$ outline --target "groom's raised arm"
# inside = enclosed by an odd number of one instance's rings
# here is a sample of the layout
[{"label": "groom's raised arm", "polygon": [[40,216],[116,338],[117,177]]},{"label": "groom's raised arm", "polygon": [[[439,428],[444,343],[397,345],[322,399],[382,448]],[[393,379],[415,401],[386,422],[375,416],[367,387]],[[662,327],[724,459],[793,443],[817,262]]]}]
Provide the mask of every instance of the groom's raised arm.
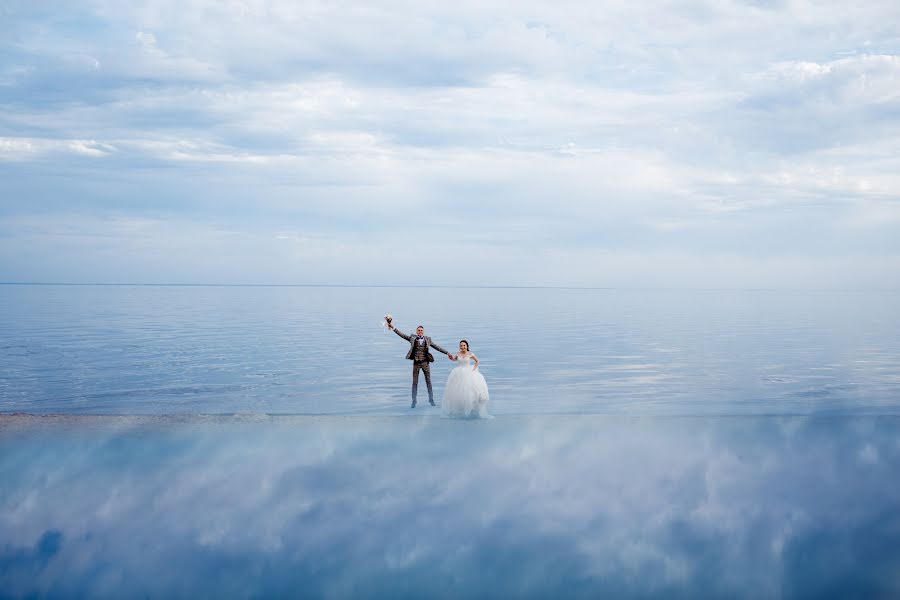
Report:
[{"label": "groom's raised arm", "polygon": [[410,341],[411,336],[403,333],[396,328],[392,326],[392,331],[402,338],[408,341]]}]

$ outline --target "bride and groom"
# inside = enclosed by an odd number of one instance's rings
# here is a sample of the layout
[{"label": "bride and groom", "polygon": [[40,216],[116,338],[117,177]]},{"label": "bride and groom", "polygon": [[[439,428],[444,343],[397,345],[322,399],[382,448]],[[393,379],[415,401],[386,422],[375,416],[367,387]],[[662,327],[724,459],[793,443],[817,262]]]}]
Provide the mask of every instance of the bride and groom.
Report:
[{"label": "bride and groom", "polygon": [[430,404],[435,407],[429,364],[435,360],[428,347],[430,347],[448,356],[449,360],[457,362],[458,366],[451,371],[447,382],[441,407],[443,417],[488,417],[487,406],[489,395],[486,381],[478,370],[479,359],[469,349],[468,341],[464,340],[459,341],[459,352],[455,356],[434,343],[429,336],[425,336],[424,327],[418,325],[415,335],[407,335],[394,327],[391,315],[386,315],[385,320],[389,329],[410,343],[410,349],[405,358],[413,361],[412,399],[411,408],[416,408],[419,376],[420,371],[424,373]]}]

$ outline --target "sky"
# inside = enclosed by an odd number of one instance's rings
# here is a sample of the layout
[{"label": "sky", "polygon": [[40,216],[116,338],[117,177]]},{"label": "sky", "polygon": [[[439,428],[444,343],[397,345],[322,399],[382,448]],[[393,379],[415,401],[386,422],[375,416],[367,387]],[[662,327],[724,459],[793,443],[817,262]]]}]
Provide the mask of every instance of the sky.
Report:
[{"label": "sky", "polygon": [[99,0],[58,2],[0,0],[0,282],[410,285],[897,289],[900,285],[900,6],[893,0],[861,3],[797,1],[545,2],[346,2],[153,0],[128,3]]}]

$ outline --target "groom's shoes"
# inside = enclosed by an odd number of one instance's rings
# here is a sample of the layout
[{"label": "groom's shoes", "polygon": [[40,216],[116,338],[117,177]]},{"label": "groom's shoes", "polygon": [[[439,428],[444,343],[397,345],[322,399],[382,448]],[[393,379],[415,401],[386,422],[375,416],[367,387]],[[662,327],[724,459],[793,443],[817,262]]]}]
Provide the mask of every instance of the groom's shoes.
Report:
[{"label": "groom's shoes", "polygon": [[431,406],[436,406],[436,405],[433,399],[430,399],[429,402]]},{"label": "groom's shoes", "polygon": [[416,408],[417,403],[416,400],[413,400],[411,404],[410,408]]}]

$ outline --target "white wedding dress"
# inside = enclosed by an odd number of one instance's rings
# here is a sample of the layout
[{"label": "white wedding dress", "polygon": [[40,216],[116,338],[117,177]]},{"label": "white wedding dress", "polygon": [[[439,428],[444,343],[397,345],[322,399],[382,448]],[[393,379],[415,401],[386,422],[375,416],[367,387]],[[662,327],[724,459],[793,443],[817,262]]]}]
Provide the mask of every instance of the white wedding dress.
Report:
[{"label": "white wedding dress", "polygon": [[486,409],[490,397],[485,379],[479,371],[474,370],[469,357],[458,359],[458,366],[451,370],[447,382],[441,407],[442,417],[455,418],[491,418]]}]

